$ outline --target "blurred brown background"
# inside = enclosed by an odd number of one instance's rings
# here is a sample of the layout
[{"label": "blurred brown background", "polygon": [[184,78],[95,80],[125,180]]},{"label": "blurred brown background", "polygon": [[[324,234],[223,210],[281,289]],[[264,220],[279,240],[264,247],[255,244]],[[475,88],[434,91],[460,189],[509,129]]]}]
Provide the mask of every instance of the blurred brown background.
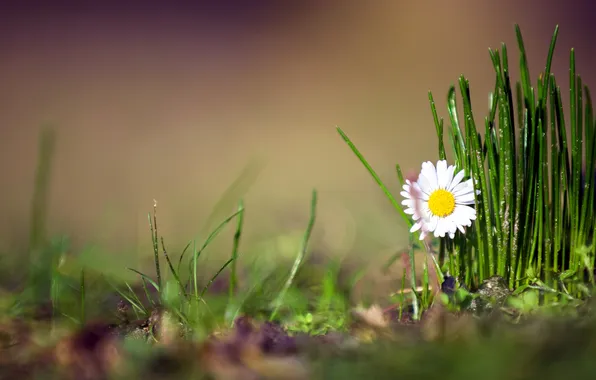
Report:
[{"label": "blurred brown background", "polygon": [[[3,192],[0,198],[0,242],[4,253],[25,245],[39,129],[44,123],[54,123],[59,134],[51,188],[50,232],[71,234],[76,244],[99,243],[109,252],[144,251],[150,244],[146,216],[157,198],[161,231],[175,248],[197,235],[220,195],[252,160],[260,160],[266,165],[246,194],[246,244],[280,233],[303,230],[306,225],[311,188],[319,189],[319,218],[317,222],[317,243],[337,253],[353,252],[366,255],[403,246],[408,237],[403,222],[334,129],[342,127],[398,196],[393,165],[399,162],[406,171],[418,171],[422,160],[437,160],[435,130],[426,93],[432,89],[441,116],[447,118],[445,98],[448,88],[463,72],[470,80],[477,117],[483,118],[494,77],[487,49],[507,42],[512,66],[518,65],[514,23],[522,27],[534,80],[544,65],[550,39],[556,23],[561,27],[553,68],[563,89],[567,86],[569,49],[577,48],[577,67],[587,84],[595,86],[594,12],[588,1],[518,1],[494,2],[472,1],[254,1],[247,5],[239,1],[196,2],[191,6],[114,3],[42,6],[2,5],[0,40],[0,165]],[[365,253],[355,242],[355,236],[369,248]]]}]

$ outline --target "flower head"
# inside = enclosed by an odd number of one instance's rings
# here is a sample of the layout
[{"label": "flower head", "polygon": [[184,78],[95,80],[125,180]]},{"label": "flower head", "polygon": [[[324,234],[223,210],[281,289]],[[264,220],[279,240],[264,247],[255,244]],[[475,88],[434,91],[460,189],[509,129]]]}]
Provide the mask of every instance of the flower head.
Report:
[{"label": "flower head", "polygon": [[430,161],[422,163],[422,169],[416,182],[407,180],[401,193],[406,199],[401,202],[406,208],[405,212],[411,215],[415,223],[409,232],[421,231],[420,240],[424,239],[427,234],[433,232],[435,237],[444,237],[447,233],[450,238],[454,238],[457,228],[465,234],[465,226],[471,226],[472,220],[476,220],[476,210],[470,206],[475,204],[475,196],[481,192],[474,190],[472,179],[462,181],[464,174],[463,170],[454,175],[455,166],[447,166],[446,160],[439,160],[436,167]]}]

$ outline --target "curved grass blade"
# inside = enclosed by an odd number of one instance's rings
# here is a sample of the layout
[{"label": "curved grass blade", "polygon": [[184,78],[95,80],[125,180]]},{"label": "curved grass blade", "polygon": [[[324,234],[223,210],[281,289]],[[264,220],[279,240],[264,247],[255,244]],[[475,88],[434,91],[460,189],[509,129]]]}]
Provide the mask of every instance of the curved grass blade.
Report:
[{"label": "curved grass blade", "polygon": [[217,226],[211,233],[205,241],[201,248],[193,254],[193,258],[191,261],[192,276],[194,283],[195,297],[199,297],[198,288],[198,277],[197,268],[198,270],[197,262],[202,253],[209,245],[219,234],[232,219],[238,215],[243,212],[243,208],[238,210],[228,217]]},{"label": "curved grass blade", "polygon": [[432,95],[432,91],[428,91],[428,95],[434,122],[438,139],[439,160],[445,160],[446,158],[444,143],[443,134],[444,130],[443,119],[439,119],[437,114],[435,102]]},{"label": "curved grass blade", "polygon": [[156,291],[160,292],[160,286],[153,280],[148,276],[141,272],[135,269],[131,268],[126,268],[138,274],[145,280],[149,282],[156,290]]},{"label": "curved grass blade", "polygon": [[243,228],[244,218],[244,206],[242,198],[238,204],[238,211],[242,210],[238,217],[236,231],[234,235],[232,254],[232,266],[230,275],[229,286],[229,296],[231,300],[236,290],[237,286],[237,264],[239,245],[242,232]]},{"label": "curved grass blade", "polygon": [[161,237],[162,250],[164,255],[166,259],[166,261],[179,287],[180,287],[181,295],[185,295],[185,290],[184,286],[181,281],[178,273],[174,268],[166,249],[165,244],[163,237]]},{"label": "curved grass blade", "polygon": [[212,284],[221,273],[222,271],[226,269],[228,265],[234,261],[234,258],[231,258],[226,261],[204,287],[200,295],[200,299],[204,297],[204,295]]},{"label": "curved grass blade", "polygon": [[313,188],[312,194],[309,220],[303,239],[302,244],[286,282],[273,303],[274,307],[269,319],[271,321],[275,318],[288,290],[291,286],[306,256],[308,245],[316,219],[317,195],[317,191]]}]

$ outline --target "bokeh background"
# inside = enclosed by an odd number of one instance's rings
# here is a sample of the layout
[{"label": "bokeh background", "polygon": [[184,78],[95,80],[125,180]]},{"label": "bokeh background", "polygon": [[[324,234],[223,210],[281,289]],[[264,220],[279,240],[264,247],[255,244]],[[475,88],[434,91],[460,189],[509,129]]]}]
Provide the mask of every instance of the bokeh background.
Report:
[{"label": "bokeh background", "polygon": [[[334,0],[323,1],[223,0],[186,5],[173,2],[134,2],[2,3],[0,13],[0,167],[1,176],[0,229],[2,252],[20,252],[26,246],[39,128],[49,123],[57,129],[57,148],[51,181],[50,234],[64,233],[72,236],[74,247],[101,244],[105,255],[151,255],[146,214],[158,200],[159,228],[171,246],[178,247],[197,236],[222,193],[249,166],[246,178],[232,195],[246,199],[245,243],[249,246],[270,237],[305,229],[312,188],[320,191],[315,245],[324,251],[358,255],[367,260],[375,254],[400,249],[407,241],[406,226],[334,129],[337,125],[346,131],[384,180],[398,193],[394,165],[399,162],[406,172],[416,172],[423,160],[437,160],[435,130],[426,92],[433,90],[440,115],[446,118],[446,93],[462,73],[471,81],[473,104],[479,119],[484,116],[495,77],[487,49],[507,42],[515,79],[518,56],[513,24],[521,24],[534,80],[543,67],[554,25],[561,25],[553,68],[563,89],[567,87],[569,49],[577,49],[577,69],[586,83],[596,89],[595,8],[587,1],[374,1]],[[236,198],[227,201],[224,214],[234,212]]]}]

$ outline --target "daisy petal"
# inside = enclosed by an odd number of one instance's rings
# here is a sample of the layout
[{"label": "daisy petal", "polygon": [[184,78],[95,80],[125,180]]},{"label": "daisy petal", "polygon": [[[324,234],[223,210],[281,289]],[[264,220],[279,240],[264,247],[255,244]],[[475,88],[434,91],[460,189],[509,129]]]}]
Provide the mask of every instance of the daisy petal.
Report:
[{"label": "daisy petal", "polygon": [[455,200],[457,204],[474,204],[474,199],[475,201],[476,195],[473,193],[466,193],[468,194],[461,195],[457,195],[455,196]]},{"label": "daisy petal", "polygon": [[428,161],[424,163],[423,162],[422,167],[421,176],[424,176],[430,186],[430,189],[433,190],[438,188],[438,183],[437,172],[432,162]]},{"label": "daisy petal", "polygon": [[462,170],[456,174],[452,180],[450,185],[449,190],[453,190],[461,181],[463,178],[465,174],[464,170]]},{"label": "daisy petal", "polygon": [[455,168],[456,167],[452,165],[448,167],[447,171],[447,175],[446,182],[444,187],[445,189],[449,189],[453,180]]},{"label": "daisy petal", "polygon": [[422,223],[418,222],[416,223],[411,227],[410,232],[411,233],[415,232],[419,230],[420,230],[420,229],[422,225]]},{"label": "daisy petal", "polygon": [[437,182],[438,188],[446,188],[447,182],[447,163],[445,160],[441,160],[437,162],[436,174],[437,172]]}]

